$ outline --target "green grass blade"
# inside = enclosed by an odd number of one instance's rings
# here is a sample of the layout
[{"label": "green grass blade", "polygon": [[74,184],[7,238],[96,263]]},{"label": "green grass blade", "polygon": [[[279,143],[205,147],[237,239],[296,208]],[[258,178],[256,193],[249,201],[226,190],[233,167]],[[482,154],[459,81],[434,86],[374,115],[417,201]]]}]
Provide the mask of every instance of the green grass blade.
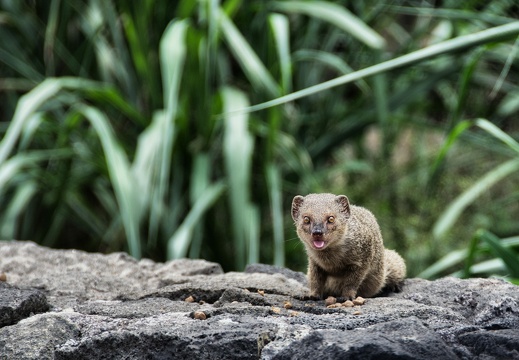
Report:
[{"label": "green grass blade", "polygon": [[269,22],[276,45],[277,52],[280,66],[282,88],[284,93],[289,93],[292,89],[292,63],[290,53],[290,35],[288,18],[286,16],[279,14],[271,14],[269,17]]},{"label": "green grass blade", "polygon": [[0,222],[0,237],[3,239],[14,239],[18,237],[16,233],[20,217],[27,208],[30,201],[37,191],[37,187],[35,181],[27,181],[16,187],[14,196],[5,209]]},{"label": "green grass blade", "polygon": [[444,41],[396,58],[357,71],[292,93],[269,101],[251,106],[247,108],[235,110],[242,112],[253,112],[276,106],[308,96],[339,86],[381,73],[417,63],[442,55],[457,52],[472,47],[478,46],[483,44],[501,41],[508,39],[519,34],[519,21],[492,28]]},{"label": "green grass blade", "polygon": [[[294,53],[293,57],[294,61],[314,61],[319,62],[335,70],[340,74],[348,74],[354,72],[354,69],[345,62],[341,57],[329,52],[317,50],[304,49],[298,51]],[[370,93],[370,88],[365,80],[360,80],[354,83],[366,94]]]},{"label": "green grass blade", "polygon": [[273,78],[250,45],[239,31],[234,24],[223,11],[219,10],[219,22],[220,28],[231,52],[232,52],[243,71],[253,86],[258,89],[261,89],[271,96],[279,96],[279,88]]},{"label": "green grass blade", "polygon": [[[190,181],[189,191],[190,204],[194,205],[202,193],[210,186],[211,172],[211,161],[210,156],[206,153],[200,153],[195,156]],[[189,254],[189,258],[200,258],[201,256],[202,244],[204,235],[203,228],[203,216],[199,221],[200,226],[196,227],[193,232]]]},{"label": "green grass blade", "polygon": [[78,111],[88,119],[96,131],[103,148],[111,181],[117,200],[127,239],[130,254],[136,258],[141,258],[141,241],[139,231],[141,220],[143,206],[138,195],[139,189],[130,168],[130,164],[126,155],[118,143],[111,128],[107,117],[100,111],[96,108],[82,105],[78,107]]},{"label": "green grass blade", "polygon": [[4,137],[0,143],[0,164],[6,160],[18,140],[23,129],[27,122],[41,106],[58,93],[61,88],[61,84],[60,81],[51,78],[46,80],[31,91],[21,97],[19,101],[9,127]]},{"label": "green grass blade", "polygon": [[354,15],[344,7],[330,2],[322,1],[286,1],[282,2],[273,2],[274,9],[290,13],[303,14],[328,22],[347,32],[368,46],[374,49],[383,49],[386,45],[385,39],[368,26],[360,19]]},{"label": "green grass blade", "polygon": [[57,159],[71,156],[71,152],[68,150],[52,149],[54,150],[44,150],[21,153],[17,154],[0,164],[0,194],[5,191],[9,182],[17,175],[23,171],[24,167],[29,166],[40,161],[51,159],[49,158]]},{"label": "green grass blade", "polygon": [[284,214],[282,206],[282,195],[280,171],[275,164],[267,164],[267,180],[270,203],[273,228],[274,249],[273,260],[274,265],[281,266],[285,266],[285,253],[284,228],[283,224]]},{"label": "green grass blade", "polygon": [[[254,143],[253,138],[248,129],[248,114],[233,114],[225,117],[224,128],[224,135],[223,152],[229,188],[229,193],[232,217],[231,220],[234,234],[236,257],[236,265],[238,269],[243,269],[247,260],[246,247],[248,243],[247,239],[250,230],[246,225],[250,223],[249,219],[250,213],[249,209],[250,203],[250,181],[252,158]],[[244,93],[238,90],[231,88],[225,88],[222,93],[222,99],[225,112],[231,114],[237,108],[247,107],[248,99]]]},{"label": "green grass blade", "polygon": [[248,225],[249,231],[248,236],[249,240],[248,247],[248,254],[247,263],[249,264],[260,263],[260,231],[261,227],[260,214],[259,208],[253,204],[249,204],[249,218]]},{"label": "green grass blade", "polygon": [[422,278],[428,279],[438,277],[447,270],[463,262],[466,258],[468,253],[467,249],[452,251],[417,275],[417,277]]},{"label": "green grass blade", "polygon": [[[188,20],[173,20],[167,27],[160,41],[160,60],[163,85],[164,103],[165,111],[156,113],[148,135],[139,140],[143,143],[138,149],[138,154],[143,153],[142,165],[146,166],[148,157],[150,163],[150,171],[148,175],[146,182],[149,183],[149,193],[146,201],[150,204],[149,221],[149,231],[148,238],[150,242],[149,246],[154,246],[158,237],[159,225],[163,220],[164,203],[169,189],[173,149],[175,134],[175,122],[179,106],[179,93],[187,51],[186,42],[186,36],[189,25]],[[154,149],[152,153],[149,152]]]},{"label": "green grass blade", "polygon": [[444,235],[456,221],[466,207],[476,200],[480,195],[490,187],[507,176],[519,170],[519,159],[513,159],[502,164],[489,172],[481,178],[471,187],[455,199],[447,208],[434,225],[433,230],[433,234],[436,239]]},{"label": "green grass blade", "polygon": [[474,264],[475,257],[477,252],[478,252],[478,246],[480,242],[480,238],[481,237],[476,234],[471,240],[468,247],[465,262],[463,273],[463,278],[468,278],[472,275],[471,274],[470,270]]},{"label": "green grass blade", "polygon": [[519,155],[519,143],[510,136],[504,132],[496,126],[487,120],[483,119],[477,119],[474,124],[487,132],[496,138],[500,140],[508,146]]},{"label": "green grass blade", "polygon": [[221,181],[206,188],[203,193],[200,194],[194,205],[178,229],[168,241],[168,259],[179,259],[187,256],[187,254],[191,240],[193,230],[198,224],[200,219],[204,214],[218,199],[225,189],[225,186]]},{"label": "green grass blade", "polygon": [[512,277],[519,278],[519,256],[512,250],[506,247],[501,244],[500,239],[493,234],[487,231],[482,230],[478,234],[482,241],[484,241],[491,249],[494,254],[503,260]]},{"label": "green grass blade", "polygon": [[162,199],[159,191],[157,191],[161,169],[160,157],[163,144],[163,138],[167,128],[167,118],[164,111],[159,111],[154,114],[151,124],[139,135],[135,152],[135,157],[131,167],[132,174],[137,182],[139,189],[138,195],[145,209],[149,208],[148,246],[153,247],[156,245],[158,236],[160,221],[161,223],[164,208]]},{"label": "green grass blade", "polygon": [[177,111],[180,85],[182,75],[182,71],[186,56],[187,49],[185,42],[186,34],[189,24],[188,20],[174,20],[169,24],[164,33],[160,42],[160,60],[163,86],[164,102],[164,106],[166,110],[169,121],[173,122],[175,115]]},{"label": "green grass blade", "polygon": [[467,120],[458,123],[454,128],[449,134],[445,142],[440,149],[433,165],[432,166],[430,179],[433,179],[436,175],[449,151],[455,143],[458,138],[464,131],[472,126],[474,122]]}]

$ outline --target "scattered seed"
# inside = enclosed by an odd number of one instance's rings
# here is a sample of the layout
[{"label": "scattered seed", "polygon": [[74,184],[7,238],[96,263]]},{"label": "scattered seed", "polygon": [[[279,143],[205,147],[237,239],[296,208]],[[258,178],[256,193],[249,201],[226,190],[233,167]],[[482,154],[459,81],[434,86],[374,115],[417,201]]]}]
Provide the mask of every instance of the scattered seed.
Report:
[{"label": "scattered seed", "polygon": [[299,314],[300,313],[295,311],[291,311],[289,312],[290,316],[298,316]]},{"label": "scattered seed", "polygon": [[0,280],[1,282],[5,282],[7,281],[7,277],[5,273],[0,273]]},{"label": "scattered seed", "polygon": [[287,309],[291,309],[293,307],[292,303],[288,301],[284,301],[284,308]]},{"label": "scattered seed", "polygon": [[328,306],[336,303],[337,301],[335,297],[329,296],[325,301],[325,306],[329,307]]},{"label": "scattered seed", "polygon": [[343,307],[354,307],[354,303],[352,301],[348,300],[343,303],[342,304]]},{"label": "scattered seed", "polygon": [[365,299],[359,296],[360,297],[357,297],[354,301],[353,299],[353,304],[356,305],[363,305],[365,303]]},{"label": "scattered seed", "polygon": [[264,296],[265,294],[266,293],[262,290],[257,290],[258,294],[261,294],[259,295]]},{"label": "scattered seed", "polygon": [[190,303],[196,302],[195,301],[195,300],[193,296],[191,296],[187,297],[184,301]]},{"label": "scattered seed", "polygon": [[207,319],[207,315],[202,311],[195,311],[194,314],[194,318],[200,320],[205,320]]}]

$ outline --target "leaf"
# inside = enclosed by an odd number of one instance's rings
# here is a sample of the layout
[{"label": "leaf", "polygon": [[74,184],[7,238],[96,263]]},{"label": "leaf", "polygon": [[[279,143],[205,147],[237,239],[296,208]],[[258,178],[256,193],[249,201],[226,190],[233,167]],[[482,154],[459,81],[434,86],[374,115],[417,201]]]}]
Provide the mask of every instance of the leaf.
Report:
[{"label": "leaf", "polygon": [[475,122],[476,125],[487,132],[507,145],[514,151],[519,155],[519,143],[510,136],[504,132],[496,126],[487,120],[483,119],[477,119]]},{"label": "leaf", "polygon": [[141,241],[139,232],[139,228],[143,211],[143,206],[138,195],[139,190],[135,179],[130,169],[130,165],[127,157],[117,142],[108,120],[106,116],[96,108],[84,105],[80,105],[77,110],[88,119],[97,133],[103,148],[110,178],[117,200],[127,239],[130,254],[136,258],[141,258]]},{"label": "leaf", "polygon": [[250,45],[239,31],[234,24],[227,16],[224,12],[220,10],[219,15],[219,22],[222,33],[231,51],[241,67],[243,71],[253,86],[257,89],[261,89],[271,96],[279,96],[279,91],[278,86],[266,68]]},{"label": "leaf", "polygon": [[61,89],[62,85],[60,81],[51,78],[46,80],[31,91],[21,97],[16,108],[13,118],[10,123],[9,127],[4,137],[0,143],[0,164],[4,162],[12,151],[14,146],[18,140],[23,129],[27,122],[39,109],[43,105]]},{"label": "leaf", "polygon": [[254,144],[254,140],[248,129],[248,114],[233,114],[234,109],[247,106],[248,102],[246,95],[242,92],[233,88],[227,87],[222,90],[222,99],[225,111],[228,115],[224,118],[224,135],[223,152],[229,188],[229,194],[231,207],[232,223],[236,256],[236,260],[237,268],[242,269],[245,265],[247,259],[246,250],[247,239],[250,230],[247,226],[251,212],[250,207],[250,177]]},{"label": "leaf", "polygon": [[473,186],[457,197],[454,201],[449,204],[447,208],[436,222],[433,228],[433,236],[436,238],[443,236],[451,227],[456,221],[466,207],[476,200],[481,194],[496,183],[519,169],[519,159],[514,159],[506,162],[497,167],[486,174],[476,182]]},{"label": "leaf", "polygon": [[448,269],[463,262],[466,259],[468,250],[466,249],[452,251],[417,275],[417,277],[427,279],[434,278],[438,276]]},{"label": "leaf", "polygon": [[360,19],[354,15],[344,7],[330,2],[320,1],[289,1],[279,2],[279,1],[272,4],[275,9],[286,12],[304,14],[330,23],[347,32],[371,48],[380,50],[385,48],[386,44],[385,39],[368,26]]},{"label": "leaf", "polygon": [[272,163],[267,165],[267,180],[271,211],[273,231],[274,248],[273,261],[274,265],[279,266],[285,266],[284,231],[283,220],[284,220],[282,204],[282,198],[281,179],[280,172],[276,165]]},{"label": "leaf", "polygon": [[276,44],[276,47],[279,61],[281,74],[281,81],[283,92],[288,94],[292,89],[292,63],[290,53],[290,37],[288,17],[280,14],[271,14],[269,17],[269,21]]},{"label": "leaf", "polygon": [[193,230],[197,225],[200,219],[203,215],[217,200],[225,189],[225,186],[222,182],[218,182],[206,188],[200,195],[192,208],[178,229],[168,241],[168,259],[177,259],[186,257],[190,243]]},{"label": "leaf", "polygon": [[439,151],[435,161],[432,167],[431,172],[430,179],[433,179],[436,175],[449,151],[455,143],[458,138],[464,131],[472,126],[474,122],[467,120],[458,123],[452,130],[449,134],[445,142]]},{"label": "leaf", "polygon": [[515,252],[508,248],[502,245],[499,238],[493,234],[487,231],[482,230],[478,232],[478,236],[486,243],[488,244],[494,254],[503,260],[512,277],[519,278],[519,256]]},{"label": "leaf", "polygon": [[377,64],[321,83],[271,100],[245,108],[235,110],[242,112],[253,112],[276,106],[318,93],[326,90],[378,74],[424,61],[441,55],[454,53],[467,48],[478,46],[483,44],[501,41],[519,34],[519,21],[508,24],[461,36],[435,44],[402,56],[383,62]]}]

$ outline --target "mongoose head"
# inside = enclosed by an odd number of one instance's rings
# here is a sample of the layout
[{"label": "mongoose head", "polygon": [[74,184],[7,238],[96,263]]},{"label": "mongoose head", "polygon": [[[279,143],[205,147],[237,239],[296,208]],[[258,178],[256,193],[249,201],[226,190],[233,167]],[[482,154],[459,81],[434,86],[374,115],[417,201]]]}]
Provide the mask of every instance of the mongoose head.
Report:
[{"label": "mongoose head", "polygon": [[348,199],[345,195],[321,194],[310,194],[304,197],[300,195],[295,196],[292,203],[292,217],[295,222],[298,235],[308,249],[319,251],[324,249],[343,238],[343,234],[348,230],[347,222],[350,217],[350,205]]}]

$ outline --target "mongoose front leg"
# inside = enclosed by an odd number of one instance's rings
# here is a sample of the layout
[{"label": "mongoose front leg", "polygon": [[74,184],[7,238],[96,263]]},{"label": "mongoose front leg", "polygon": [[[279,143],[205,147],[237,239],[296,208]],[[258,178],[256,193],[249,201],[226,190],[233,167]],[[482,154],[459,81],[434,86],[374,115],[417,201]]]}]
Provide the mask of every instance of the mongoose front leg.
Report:
[{"label": "mongoose front leg", "polygon": [[310,259],[307,273],[310,291],[310,297],[317,299],[322,299],[324,294],[324,287],[326,280],[326,272],[322,269]]},{"label": "mongoose front leg", "polygon": [[356,298],[360,286],[366,275],[362,268],[357,266],[349,266],[347,270],[342,275],[339,280],[340,282],[339,286],[341,295],[347,300],[352,300]]}]

